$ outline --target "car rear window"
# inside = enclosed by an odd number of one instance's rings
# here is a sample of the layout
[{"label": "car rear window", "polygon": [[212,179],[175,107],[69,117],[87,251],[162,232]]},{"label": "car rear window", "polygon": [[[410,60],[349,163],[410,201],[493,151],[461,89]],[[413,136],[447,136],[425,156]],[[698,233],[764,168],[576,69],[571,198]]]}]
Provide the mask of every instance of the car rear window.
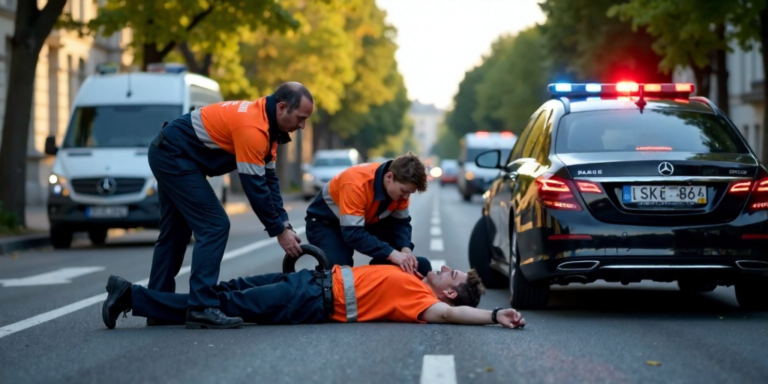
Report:
[{"label": "car rear window", "polygon": [[747,147],[726,120],[713,114],[690,111],[672,110],[646,110],[641,113],[637,110],[614,110],[610,111],[595,111],[574,113],[564,116],[559,124],[555,149],[556,153],[601,152],[642,151],[666,151],[708,153],[748,153]]}]

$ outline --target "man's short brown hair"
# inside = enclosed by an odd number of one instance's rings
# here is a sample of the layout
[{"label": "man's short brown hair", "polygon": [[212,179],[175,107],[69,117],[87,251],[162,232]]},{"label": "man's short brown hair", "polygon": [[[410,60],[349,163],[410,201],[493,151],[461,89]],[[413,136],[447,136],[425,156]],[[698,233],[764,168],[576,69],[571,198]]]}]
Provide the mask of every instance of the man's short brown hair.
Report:
[{"label": "man's short brown hair", "polygon": [[417,156],[410,152],[406,154],[396,157],[390,165],[388,171],[392,172],[396,181],[403,184],[413,183],[417,188],[417,192],[422,193],[427,190],[427,180],[426,167]]},{"label": "man's short brown hair", "polygon": [[470,269],[467,273],[468,277],[466,282],[461,284],[454,288],[458,294],[452,303],[456,306],[463,306],[478,307],[481,297],[485,292],[485,288],[476,270]]}]

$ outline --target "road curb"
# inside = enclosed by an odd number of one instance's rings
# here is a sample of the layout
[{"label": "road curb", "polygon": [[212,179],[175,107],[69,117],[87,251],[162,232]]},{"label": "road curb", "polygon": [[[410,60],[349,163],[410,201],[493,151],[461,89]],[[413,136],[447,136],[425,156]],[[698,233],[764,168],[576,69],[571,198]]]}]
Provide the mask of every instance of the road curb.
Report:
[{"label": "road curb", "polygon": [[0,256],[9,255],[15,252],[20,251],[50,246],[50,238],[48,234],[33,234],[31,235],[15,236],[10,238],[0,239]]}]

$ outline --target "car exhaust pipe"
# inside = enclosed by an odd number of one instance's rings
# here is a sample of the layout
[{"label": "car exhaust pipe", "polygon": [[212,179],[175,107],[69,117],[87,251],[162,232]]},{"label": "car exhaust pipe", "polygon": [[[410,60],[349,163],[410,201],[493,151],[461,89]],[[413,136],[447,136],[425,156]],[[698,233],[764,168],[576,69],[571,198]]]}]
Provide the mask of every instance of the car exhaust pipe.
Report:
[{"label": "car exhaust pipe", "polygon": [[740,260],[736,262],[737,266],[742,269],[747,270],[768,270],[768,262],[751,260]]},{"label": "car exhaust pipe", "polygon": [[595,269],[600,263],[599,261],[587,260],[589,261],[572,261],[564,262],[558,265],[557,269],[563,271],[587,271]]}]

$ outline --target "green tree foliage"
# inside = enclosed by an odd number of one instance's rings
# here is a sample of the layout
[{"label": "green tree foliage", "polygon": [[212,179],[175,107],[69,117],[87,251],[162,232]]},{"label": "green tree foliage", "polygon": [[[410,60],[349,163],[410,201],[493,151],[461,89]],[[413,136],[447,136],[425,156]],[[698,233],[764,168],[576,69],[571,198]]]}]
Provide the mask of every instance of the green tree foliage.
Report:
[{"label": "green tree foliage", "polygon": [[458,142],[467,133],[483,130],[492,131],[509,130],[519,135],[530,115],[548,98],[546,86],[553,77],[550,70],[551,62],[545,51],[541,49],[543,39],[538,28],[530,28],[512,36],[502,36],[492,44],[491,53],[483,59],[482,64],[467,72],[455,96],[453,109],[446,114],[445,127],[440,129],[434,153],[441,157],[453,158],[458,155]]},{"label": "green tree foliage", "polygon": [[132,46],[143,61],[143,69],[149,63],[160,62],[177,47],[186,42],[215,57],[223,48],[232,47],[228,40],[239,41],[242,33],[247,30],[262,26],[281,31],[296,27],[298,23],[276,0],[107,0],[96,18],[81,26],[70,17],[62,21],[63,25],[83,27],[83,31],[93,34],[100,31],[107,36],[127,27],[131,29],[133,35]]},{"label": "green tree foliage", "polygon": [[547,86],[550,76],[548,59],[541,49],[542,39],[537,28],[532,28],[521,32],[513,38],[507,40],[497,52],[498,60],[488,62],[489,68],[483,79],[476,87],[478,105],[472,117],[480,130],[499,131],[511,131],[517,135],[521,133],[526,121],[539,106],[548,99]]},{"label": "green tree foliage", "polygon": [[624,3],[624,0],[545,0],[539,5],[548,18],[546,22],[541,28],[546,43],[545,46],[555,68],[559,70],[557,80],[568,81],[616,82],[624,80],[634,80],[640,82],[668,82],[671,76],[661,73],[658,69],[661,58],[651,47],[654,40],[644,29],[633,31],[631,24],[608,16],[608,11],[611,6]]}]

